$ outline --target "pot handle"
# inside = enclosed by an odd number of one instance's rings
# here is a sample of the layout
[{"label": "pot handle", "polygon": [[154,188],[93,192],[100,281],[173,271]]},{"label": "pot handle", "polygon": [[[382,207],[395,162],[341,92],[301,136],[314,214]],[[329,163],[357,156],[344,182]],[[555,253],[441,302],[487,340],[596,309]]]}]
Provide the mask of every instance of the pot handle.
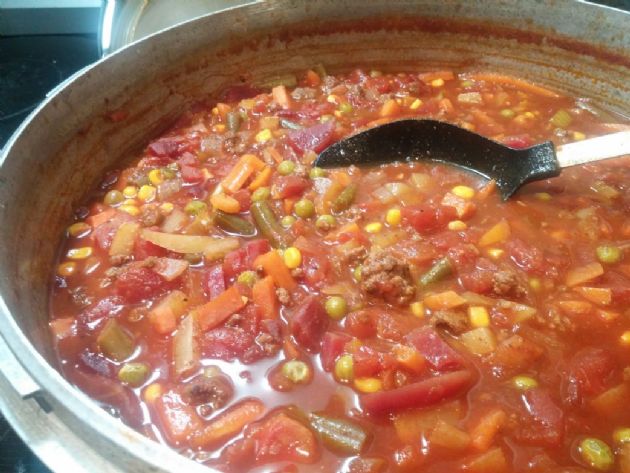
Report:
[{"label": "pot handle", "polygon": [[41,392],[41,388],[32,378],[22,366],[10,350],[4,338],[0,337],[0,371],[2,374],[20,396],[24,399],[30,398]]}]

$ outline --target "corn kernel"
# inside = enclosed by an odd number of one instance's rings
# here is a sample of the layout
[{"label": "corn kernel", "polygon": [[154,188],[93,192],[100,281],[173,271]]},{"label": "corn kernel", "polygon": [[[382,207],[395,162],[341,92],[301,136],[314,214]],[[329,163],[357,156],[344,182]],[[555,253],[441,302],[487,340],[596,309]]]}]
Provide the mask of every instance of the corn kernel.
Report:
[{"label": "corn kernel", "polygon": [[623,345],[630,346],[630,330],[628,330],[623,332],[620,338],[620,340]]},{"label": "corn kernel", "polygon": [[146,202],[152,201],[155,198],[156,194],[156,189],[154,186],[148,185],[142,185],[138,192],[138,198],[143,201]]},{"label": "corn kernel", "polygon": [[174,207],[174,205],[173,204],[169,202],[164,202],[166,203],[162,203],[159,208],[161,214],[162,213],[163,215],[167,215],[169,214],[173,211]]},{"label": "corn kernel", "polygon": [[340,118],[344,115],[343,114],[341,111],[337,110],[333,112],[334,116],[338,118]]},{"label": "corn kernel", "polygon": [[519,375],[512,378],[512,382],[513,386],[519,390],[524,391],[538,386],[538,382],[533,378],[528,376],[523,375]]},{"label": "corn kernel", "polygon": [[90,233],[92,227],[88,224],[83,222],[78,222],[73,224],[68,227],[68,232],[69,236],[76,237],[81,237],[85,236]]},{"label": "corn kernel", "polygon": [[206,180],[208,180],[214,177],[214,176],[208,169],[204,168],[202,168],[201,173],[202,171],[203,178]]},{"label": "corn kernel", "polygon": [[539,291],[542,287],[541,279],[533,277],[535,278],[530,278],[528,282],[531,289],[535,291]]},{"label": "corn kernel", "polygon": [[443,79],[442,78],[438,78],[431,81],[431,85],[434,87],[442,87],[444,84],[445,83]]},{"label": "corn kernel", "polygon": [[360,282],[362,278],[362,268],[360,264],[353,269],[353,276],[355,280],[355,281]]},{"label": "corn kernel", "polygon": [[283,258],[286,266],[290,269],[294,269],[300,266],[302,262],[302,256],[300,250],[294,247],[289,247],[284,251]]},{"label": "corn kernel", "polygon": [[503,255],[504,254],[504,250],[499,248],[491,248],[487,250],[487,252],[488,256],[493,259],[496,260],[500,259]]},{"label": "corn kernel", "polygon": [[152,169],[148,174],[149,181],[155,186],[158,185],[164,181],[164,177],[162,171],[159,169]]},{"label": "corn kernel", "polygon": [[620,428],[616,429],[613,433],[613,439],[617,445],[618,444],[630,443],[630,430],[629,426],[624,428]]},{"label": "corn kernel", "polygon": [[137,193],[138,190],[136,186],[128,186],[123,189],[123,193],[124,197],[128,198],[132,198],[136,197]]},{"label": "corn kernel", "polygon": [[75,262],[66,262],[58,265],[57,272],[58,275],[63,277],[67,277],[72,275],[76,272],[77,268],[77,266]]},{"label": "corn kernel", "polygon": [[451,189],[451,192],[457,196],[464,199],[471,199],[474,197],[475,193],[474,189],[468,186],[460,185],[458,185]]},{"label": "corn kernel", "polygon": [[127,205],[136,206],[139,204],[138,200],[134,199],[125,199],[122,203],[123,205]]},{"label": "corn kernel", "polygon": [[550,194],[546,192],[540,192],[534,194],[537,199],[543,201],[548,201],[552,198]]},{"label": "corn kernel", "polygon": [[271,139],[272,135],[271,130],[267,129],[264,129],[256,134],[255,138],[258,143],[264,143]]},{"label": "corn kernel", "polygon": [[535,116],[532,112],[528,111],[523,114],[526,118],[535,118]]},{"label": "corn kernel", "polygon": [[419,318],[425,317],[424,316],[424,306],[423,302],[412,302],[414,303],[410,304],[410,309],[413,315]]},{"label": "corn kernel", "polygon": [[377,233],[381,231],[383,226],[382,223],[378,222],[373,222],[368,224],[364,227],[365,231],[371,234]]},{"label": "corn kernel", "polygon": [[409,108],[412,110],[416,110],[421,106],[423,102],[419,99],[415,99],[411,104]]},{"label": "corn kernel", "polygon": [[350,381],[353,377],[353,359],[351,355],[347,354],[338,358],[335,364],[334,372],[338,380],[343,381]]},{"label": "corn kernel", "polygon": [[482,306],[472,306],[468,308],[468,312],[469,318],[471,325],[477,328],[484,327],[488,327],[490,324],[490,320],[488,312],[486,308]]},{"label": "corn kernel", "polygon": [[373,393],[382,390],[382,383],[380,379],[371,377],[367,377],[365,378],[358,378],[354,380],[354,385],[357,390],[364,393]]},{"label": "corn kernel", "polygon": [[217,133],[224,133],[226,129],[226,125],[224,124],[217,124],[213,126],[212,130]]},{"label": "corn kernel", "polygon": [[140,211],[138,207],[134,205],[122,205],[119,209],[124,212],[130,214],[128,215],[136,216],[140,214]]},{"label": "corn kernel", "polygon": [[396,226],[400,224],[402,219],[401,213],[400,209],[396,208],[392,208],[387,211],[385,220],[388,224],[392,226]]},{"label": "corn kernel", "polygon": [[467,224],[464,222],[460,220],[455,220],[448,223],[448,228],[449,230],[458,231],[462,231],[467,229]]},{"label": "corn kernel", "polygon": [[217,107],[213,107],[211,113],[216,116],[217,115],[219,114],[219,111]]},{"label": "corn kernel", "polygon": [[81,247],[79,248],[75,248],[68,250],[67,255],[66,255],[68,258],[78,260],[87,258],[92,255],[93,250],[92,247]]},{"label": "corn kernel", "polygon": [[331,94],[327,97],[327,102],[335,104],[338,104],[339,102],[339,98],[337,95]]},{"label": "corn kernel", "polygon": [[579,141],[584,140],[586,137],[587,136],[583,133],[578,131],[574,131],[576,132],[573,132],[573,136],[574,140]]},{"label": "corn kernel", "polygon": [[153,383],[146,388],[144,392],[144,400],[148,403],[152,403],[156,401],[160,397],[162,393],[162,389],[161,385],[157,383]]}]

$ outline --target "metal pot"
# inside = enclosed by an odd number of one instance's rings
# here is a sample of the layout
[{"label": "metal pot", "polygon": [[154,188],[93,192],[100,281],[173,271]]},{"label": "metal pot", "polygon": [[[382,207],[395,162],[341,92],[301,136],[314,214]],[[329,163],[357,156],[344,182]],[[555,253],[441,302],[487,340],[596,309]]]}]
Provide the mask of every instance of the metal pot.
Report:
[{"label": "metal pot", "polygon": [[[197,97],[207,97],[242,78],[264,77],[279,71],[304,69],[320,62],[333,71],[359,65],[386,68],[423,68],[491,69],[531,79],[574,95],[590,98],[608,110],[622,113],[630,110],[630,14],[609,8],[571,0],[520,2],[516,0],[364,1],[311,0],[307,2],[274,0],[231,9],[194,20],[152,36],[123,49],[73,77],[63,85],[27,119],[5,147],[0,163],[0,332],[9,347],[0,347],[0,386],[5,392],[1,402],[4,413],[42,458],[57,471],[208,471],[121,424],[65,381],[58,372],[47,322],[51,271],[63,230],[75,209],[104,172],[126,158],[172,122],[187,104]],[[118,109],[127,112],[123,121],[110,118]]]}]

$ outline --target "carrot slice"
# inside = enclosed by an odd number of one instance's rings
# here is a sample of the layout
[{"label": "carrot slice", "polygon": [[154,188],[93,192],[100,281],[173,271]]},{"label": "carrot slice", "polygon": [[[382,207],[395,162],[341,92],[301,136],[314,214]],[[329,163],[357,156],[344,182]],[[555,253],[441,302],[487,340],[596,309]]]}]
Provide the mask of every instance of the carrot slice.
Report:
[{"label": "carrot slice", "polygon": [[467,301],[455,292],[451,290],[440,293],[428,295],[424,299],[425,306],[432,310],[448,310],[465,304]]},{"label": "carrot slice", "polygon": [[265,166],[264,162],[263,162],[254,155],[250,154],[246,154],[241,157],[223,180],[222,183],[223,188],[233,193],[238,191],[252,175],[256,171],[262,170]]},{"label": "carrot slice", "polygon": [[583,297],[589,301],[599,305],[607,305],[611,303],[612,299],[612,292],[611,288],[587,287],[575,287],[574,291],[578,292]]},{"label": "carrot slice", "polygon": [[476,81],[486,81],[506,85],[523,90],[524,91],[547,97],[555,98],[559,97],[559,95],[548,89],[522,79],[518,79],[510,76],[493,73],[476,73],[474,74],[469,74],[466,78]]},{"label": "carrot slice", "polygon": [[194,447],[203,447],[208,448],[232,437],[239,433],[246,425],[258,419],[264,413],[265,408],[261,401],[257,400],[248,400],[229,409],[214,419],[201,430],[192,435],[191,442]]},{"label": "carrot slice", "polygon": [[491,445],[496,435],[507,420],[507,415],[501,408],[494,408],[480,418],[470,431],[471,440],[471,444],[477,451],[486,451]]},{"label": "carrot slice", "polygon": [[254,262],[254,268],[262,267],[262,268],[267,275],[272,277],[275,285],[290,291],[294,289],[297,285],[289,270],[280,256],[275,250],[273,250],[257,257]]},{"label": "carrot slice", "polygon": [[266,276],[266,277],[256,282],[252,289],[252,298],[254,303],[260,310],[264,319],[273,319],[278,318],[279,313],[278,308],[278,300],[276,294],[276,290],[272,276]]},{"label": "carrot slice", "polygon": [[217,297],[203,305],[196,308],[194,312],[200,327],[204,331],[211,329],[217,326],[230,316],[244,307],[246,303],[236,286],[232,286]]},{"label": "carrot slice", "polygon": [[178,290],[174,290],[157,303],[151,310],[148,315],[149,320],[154,330],[160,334],[171,334],[175,329],[179,318],[186,310],[188,306],[188,299],[186,294]]},{"label": "carrot slice", "polygon": [[230,196],[223,194],[216,194],[211,197],[211,204],[217,209],[230,214],[236,213],[240,212],[240,205],[238,201],[234,198]]},{"label": "carrot slice", "polygon": [[455,77],[452,71],[445,70],[443,71],[435,71],[424,73],[419,74],[418,77],[421,80],[425,82],[430,82],[437,79],[442,79],[446,81],[455,79]]},{"label": "carrot slice", "polygon": [[272,170],[268,165],[253,179],[248,188],[252,192],[261,187],[268,185],[271,179],[272,174]]},{"label": "carrot slice", "polygon": [[570,287],[578,285],[592,280],[604,274],[604,267],[599,263],[595,262],[570,270],[567,274],[566,281],[566,285]]},{"label": "carrot slice", "polygon": [[94,215],[90,216],[85,220],[87,224],[95,228],[104,223],[112,219],[116,213],[116,209],[110,208]]}]

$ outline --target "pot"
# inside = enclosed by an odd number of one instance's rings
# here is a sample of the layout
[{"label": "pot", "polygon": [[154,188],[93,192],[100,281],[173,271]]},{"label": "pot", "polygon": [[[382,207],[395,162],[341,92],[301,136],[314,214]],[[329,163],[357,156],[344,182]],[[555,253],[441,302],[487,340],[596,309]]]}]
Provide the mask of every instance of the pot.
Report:
[{"label": "pot", "polygon": [[535,1],[499,0],[343,1],[313,0],[306,2],[273,0],[221,11],[152,35],[121,50],[81,72],[60,86],[23,124],[7,144],[0,159],[0,333],[8,345],[0,350],[0,387],[7,391],[1,403],[4,413],[52,470],[161,472],[170,471],[209,471],[121,424],[60,376],[47,323],[51,272],[62,233],[74,210],[106,170],[116,166],[173,122],[187,104],[200,97],[211,97],[224,87],[245,79],[265,78],[275,72],[301,70],[321,62],[334,71],[358,65],[381,68],[419,68],[492,69],[527,78],[572,95],[585,97],[618,114],[630,111],[630,15],[619,10],[571,0]]}]

